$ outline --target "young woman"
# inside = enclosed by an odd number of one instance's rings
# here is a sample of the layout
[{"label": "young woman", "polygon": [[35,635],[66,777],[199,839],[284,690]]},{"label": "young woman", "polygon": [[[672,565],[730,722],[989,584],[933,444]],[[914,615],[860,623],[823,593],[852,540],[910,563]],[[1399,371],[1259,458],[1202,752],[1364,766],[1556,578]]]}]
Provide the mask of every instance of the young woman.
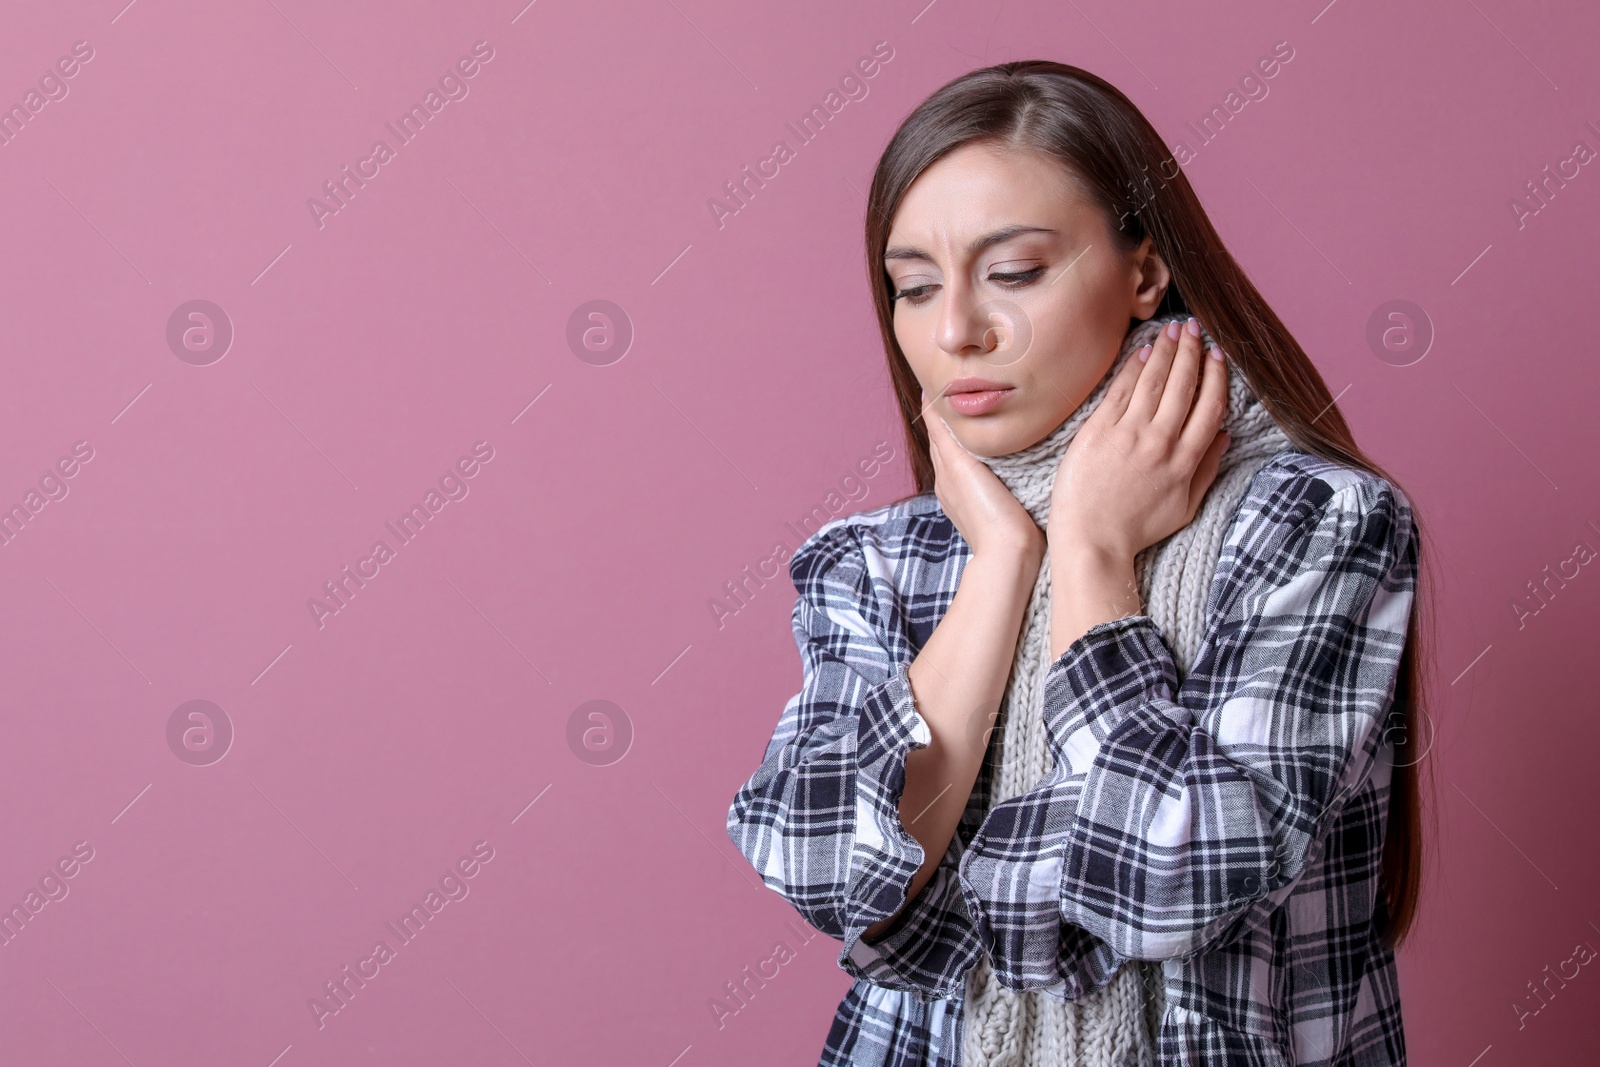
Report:
[{"label": "young woman", "polygon": [[1406,1061],[1394,951],[1414,918],[1421,873],[1418,729],[1423,720],[1418,526],[1406,495],[1358,447],[1317,370],[1226,250],[1153,127],[1117,89],[1074,66],[1029,60],[973,71],[937,91],[905,120],[879,161],[866,212],[868,274],[915,475],[915,496],[825,525],[790,560],[803,686],[784,709],[760,767],[732,800],[727,832],[758,873],[819,929],[843,942],[838,964],[855,978],[826,1038],[821,1065],[1392,1065]]}]

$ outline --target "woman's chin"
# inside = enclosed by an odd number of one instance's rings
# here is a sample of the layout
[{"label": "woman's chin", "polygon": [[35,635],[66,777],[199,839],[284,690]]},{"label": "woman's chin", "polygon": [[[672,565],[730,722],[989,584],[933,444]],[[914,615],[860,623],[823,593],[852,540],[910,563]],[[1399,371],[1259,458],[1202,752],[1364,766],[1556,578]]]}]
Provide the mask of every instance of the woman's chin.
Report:
[{"label": "woman's chin", "polygon": [[987,458],[998,458],[1021,451],[1043,439],[1061,420],[1049,426],[1039,427],[1022,424],[1019,419],[996,416],[960,417],[954,420],[947,419],[958,439],[969,452]]}]

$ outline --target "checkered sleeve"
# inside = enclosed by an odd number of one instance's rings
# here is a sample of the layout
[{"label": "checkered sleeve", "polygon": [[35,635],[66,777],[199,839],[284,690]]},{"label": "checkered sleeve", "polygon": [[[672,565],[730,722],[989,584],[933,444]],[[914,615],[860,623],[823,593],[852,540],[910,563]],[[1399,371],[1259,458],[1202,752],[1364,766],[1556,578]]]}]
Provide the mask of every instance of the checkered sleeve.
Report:
[{"label": "checkered sleeve", "polygon": [[882,934],[871,942],[861,939],[868,926],[898,912],[925,855],[922,846],[903,827],[899,812],[908,752],[931,743],[931,731],[915,705],[907,673],[909,651],[890,638],[894,621],[880,608],[857,536],[846,524],[820,531],[802,546],[790,567],[799,595],[791,621],[804,672],[801,690],[787,702],[758,771],[737,791],[727,816],[727,834],[769,887],[782,895],[816,928],[844,943],[837,963],[847,973],[885,988],[935,997],[954,996],[977,951],[961,905],[955,842],[928,884]]},{"label": "checkered sleeve", "polygon": [[1180,688],[1170,648],[1147,614],[1097,624],[1069,646],[1048,670],[1045,686],[1045,724],[1055,767],[1032,791],[995,806],[961,861],[960,884],[977,933],[1007,988],[1052,990],[1073,1000],[1091,990],[1123,959],[1177,959],[1218,948],[1264,922],[1317,860],[1342,807],[1369,775],[1383,738],[1414,593],[1417,545],[1410,506],[1388,482],[1367,475],[1336,488],[1316,477],[1293,479],[1259,506],[1231,539],[1233,559],[1211,597],[1207,631],[1194,667]]}]

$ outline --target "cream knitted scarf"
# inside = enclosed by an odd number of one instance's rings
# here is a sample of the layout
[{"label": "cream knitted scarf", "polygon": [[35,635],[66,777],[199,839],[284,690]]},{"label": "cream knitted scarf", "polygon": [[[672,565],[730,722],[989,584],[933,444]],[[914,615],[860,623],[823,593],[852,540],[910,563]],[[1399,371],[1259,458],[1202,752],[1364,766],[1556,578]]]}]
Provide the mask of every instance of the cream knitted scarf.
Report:
[{"label": "cream knitted scarf", "polygon": [[[1104,988],[1078,1001],[1065,1001],[1037,991],[1014,992],[998,985],[985,952],[970,973],[966,990],[961,1065],[968,1067],[1152,1067],[1157,1061],[1157,1037],[1164,1004],[1161,965],[1137,961],[1124,965]],[[1232,441],[1193,521],[1135,556],[1135,569],[1143,609],[1166,639],[1182,680],[1194,662],[1205,623],[1204,610],[1226,531],[1255,473],[1275,454],[1294,447],[1236,371],[1229,371],[1229,408],[1223,424]],[[1032,789],[1052,767],[1043,720],[1043,680],[1049,667],[1050,567],[1046,556],[1032,591],[1003,705],[1002,761],[990,798],[990,807]],[[978,456],[1001,480],[1042,528],[1046,526],[1055,474],[1068,445],[1101,400],[1119,368],[1172,319],[1188,317],[1169,315],[1134,324],[1106,376],[1063,424],[1036,444],[1002,457]],[[1202,345],[1212,348],[1216,342],[1203,331]]]}]

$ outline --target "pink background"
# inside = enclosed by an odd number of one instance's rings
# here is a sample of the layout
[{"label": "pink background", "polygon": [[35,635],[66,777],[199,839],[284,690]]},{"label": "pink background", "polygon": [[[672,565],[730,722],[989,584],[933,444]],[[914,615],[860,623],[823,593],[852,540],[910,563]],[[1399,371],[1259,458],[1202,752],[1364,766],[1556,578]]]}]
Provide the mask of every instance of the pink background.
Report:
[{"label": "pink background", "polygon": [[[1569,1063],[1590,1049],[1599,979],[1587,968],[1518,1029],[1530,983],[1600,937],[1594,821],[1594,647],[1600,580],[1587,565],[1519,626],[1529,582],[1600,545],[1593,343],[1570,310],[1592,304],[1600,171],[1587,164],[1520,227],[1509,201],[1600,133],[1593,50],[1600,14],[1587,5],[1234,3],[1184,11],[1148,3],[852,4],[375,2],[99,0],[8,7],[0,34],[0,103],[16,102],[82,40],[94,54],[1,150],[0,507],[18,504],[78,441],[94,453],[0,553],[6,740],[0,760],[0,904],[9,909],[81,840],[94,856],[0,953],[0,1059],[6,1064],[813,1064],[846,984],[831,939],[798,940],[793,909],[763,886],[724,836],[723,817],[799,681],[786,572],[719,625],[709,603],[760,561],[882,441],[896,456],[841,512],[882,506],[911,488],[860,265],[863,200],[879,150],[910,107],[956,74],[1003,59],[1054,58],[1095,70],[1125,90],[1174,145],[1282,40],[1294,56],[1185,168],[1220,232],[1315,360],[1364,445],[1403,482],[1430,534],[1440,618],[1436,749],[1440,831],[1423,925],[1400,961],[1413,1064]],[[345,607],[318,627],[306,605],[481,440],[494,457]],[[308,1005],[481,840],[494,858],[321,1029]],[[357,160],[479,40],[494,57],[334,215],[315,221],[306,201]],[[1396,367],[1367,346],[1368,319],[1395,298],[1420,304],[1436,335],[1425,359]],[[220,305],[236,334],[221,360],[192,366],[167,346],[168,317],[194,298]],[[196,698],[220,705],[236,733],[223,760],[190,766],[166,740],[174,709]],[[591,699],[620,706],[634,733],[624,759],[592,766],[568,742],[568,719]],[[620,306],[635,332],[626,355],[586,363],[566,342],[573,312],[599,298]],[[882,40],[894,54],[809,145],[786,130]],[[720,229],[706,203],[782,138],[797,155]],[[782,939],[799,955],[720,1028],[707,1003]]]}]

